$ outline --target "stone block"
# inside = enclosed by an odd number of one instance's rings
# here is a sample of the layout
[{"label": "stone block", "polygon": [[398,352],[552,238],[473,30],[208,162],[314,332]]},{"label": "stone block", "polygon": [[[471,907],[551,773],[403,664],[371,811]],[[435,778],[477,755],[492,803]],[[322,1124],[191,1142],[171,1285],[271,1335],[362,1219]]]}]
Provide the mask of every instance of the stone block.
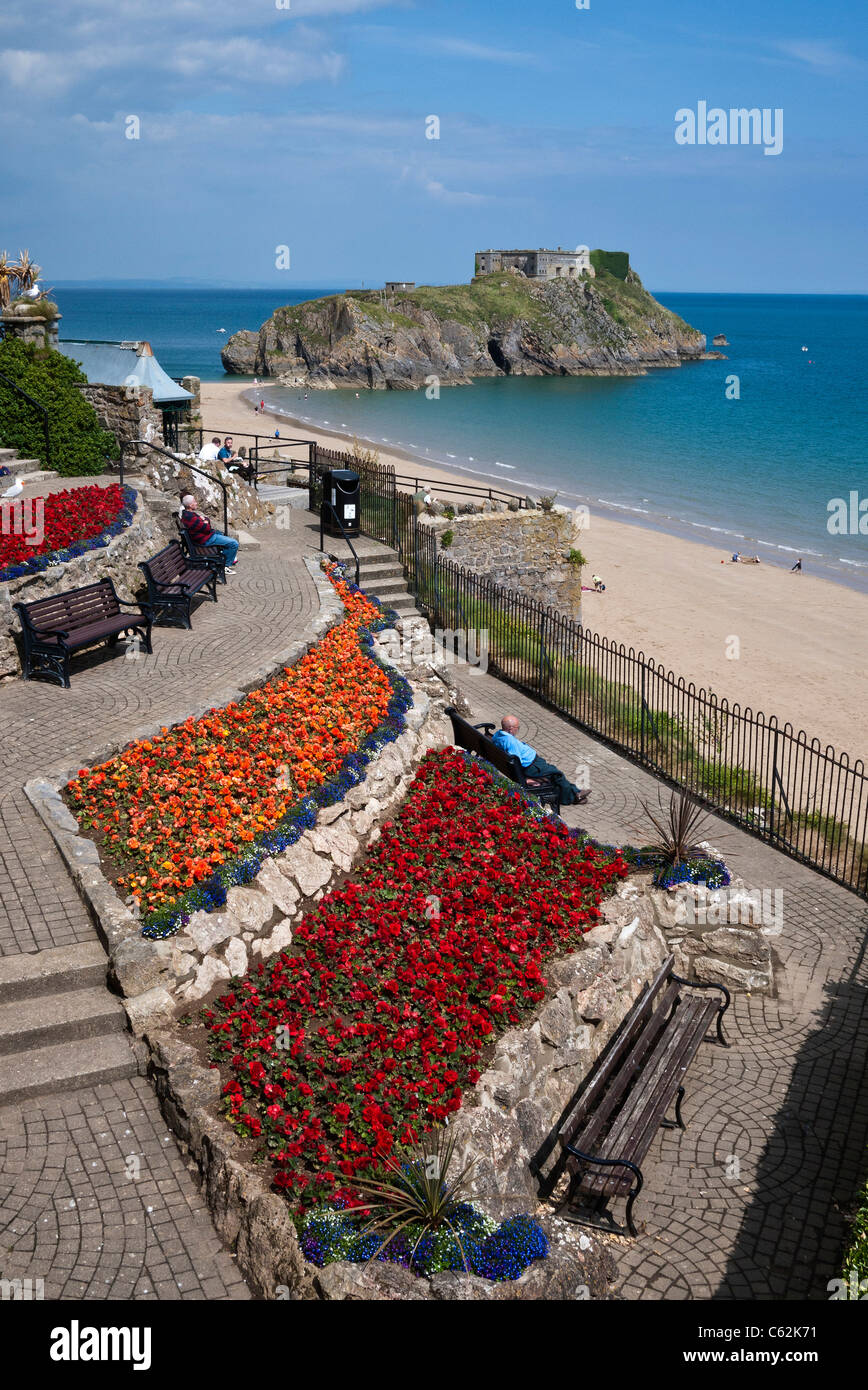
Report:
[{"label": "stone block", "polygon": [[251,947],[252,952],[260,955],[264,960],[285,950],[291,944],[293,935],[290,919],[286,918],[277,924],[271,934],[253,943]]},{"label": "stone block", "polygon": [[273,904],[265,891],[255,886],[237,886],[229,889],[227,893],[227,909],[239,922],[243,928],[258,931],[273,913]]},{"label": "stone block", "polygon": [[198,911],[191,916],[186,928],[186,934],[192,941],[197,951],[204,956],[221,942],[242,932],[242,924],[232,912],[220,912],[210,913]]},{"label": "stone block", "polygon": [[248,954],[244,943],[237,937],[233,937],[229,941],[223,953],[223,957],[233,976],[240,977],[246,973],[248,964]]},{"label": "stone block", "polygon": [[133,1032],[140,1036],[150,1029],[166,1027],[174,1020],[176,1009],[175,1001],[165,988],[156,987],[134,997],[124,999],[123,1003]]},{"label": "stone block", "polygon": [[739,992],[759,992],[769,989],[773,983],[771,969],[765,970],[742,966],[711,956],[693,957],[692,966],[694,976],[702,981],[722,983],[732,990]]},{"label": "stone block", "polygon": [[295,912],[300,900],[300,894],[295,884],[280,868],[276,860],[270,857],[264,861],[256,880],[257,886],[278,909],[281,913],[290,916]]},{"label": "stone block", "polygon": [[279,856],[281,872],[290,874],[303,897],[311,897],[328,883],[332,877],[333,867],[327,860],[315,854],[311,848],[301,842]]},{"label": "stone block", "polygon": [[194,980],[178,989],[178,995],[186,1001],[193,1001],[205,997],[219,981],[229,979],[232,973],[226,962],[213,955],[208,955],[198,969]]}]

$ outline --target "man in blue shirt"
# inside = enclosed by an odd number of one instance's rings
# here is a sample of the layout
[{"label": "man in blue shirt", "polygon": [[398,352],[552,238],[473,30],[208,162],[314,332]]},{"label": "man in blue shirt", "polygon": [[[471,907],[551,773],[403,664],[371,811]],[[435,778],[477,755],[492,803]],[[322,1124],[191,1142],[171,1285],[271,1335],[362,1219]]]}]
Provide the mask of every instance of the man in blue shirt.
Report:
[{"label": "man in blue shirt", "polygon": [[508,715],[501,719],[501,728],[493,736],[493,741],[510,755],[516,757],[529,775],[545,775],[553,777],[559,786],[562,804],[566,805],[581,804],[588,800],[589,790],[581,790],[570,782],[561,771],[538,755],[535,749],[518,739],[519,721],[516,716]]}]

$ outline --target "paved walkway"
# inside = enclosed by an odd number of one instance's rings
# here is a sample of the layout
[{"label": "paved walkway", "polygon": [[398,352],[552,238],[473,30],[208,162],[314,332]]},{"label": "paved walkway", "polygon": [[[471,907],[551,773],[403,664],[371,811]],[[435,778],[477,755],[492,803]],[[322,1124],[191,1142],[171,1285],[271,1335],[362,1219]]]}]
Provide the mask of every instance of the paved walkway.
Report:
[{"label": "paved walkway", "polygon": [[[703,1049],[691,1072],[685,1109],[688,1132],[660,1131],[637,1213],[647,1226],[639,1241],[618,1243],[623,1298],[825,1298],[825,1282],[835,1275],[844,1233],[842,1214],[863,1173],[868,1124],[866,966],[864,955],[868,910],[857,898],[728,826],[717,831],[733,868],[756,886],[784,889],[784,933],[778,940],[777,997],[737,997],[729,1027],[732,1050]],[[134,1078],[0,1110],[0,1278],[43,1278],[47,1297],[248,1297],[231,1257],[222,1248],[146,1082]],[[242,557],[238,576],[195,616],[193,632],[159,629],[154,657],[135,662],[97,656],[74,677],[70,692],[36,682],[0,686],[0,820],[0,956],[92,939],[92,927],[55,851],[20,790],[26,778],[61,761],[90,761],[98,745],[127,736],[136,722],[171,720],[185,704],[199,704],[295,639],[315,610],[316,596],[300,556],[316,547],[315,530],[294,523],[289,531],[260,531],[263,549]],[[478,718],[518,713],[524,737],[570,774],[578,762],[588,766],[593,797],[586,807],[566,813],[596,836],[617,841],[641,838],[641,799],[655,798],[658,784],[644,772],[492,677],[464,670],[459,678]]]},{"label": "paved walkway", "polygon": [[[245,1298],[249,1295],[231,1256],[222,1249],[204,1203],[163,1121],[149,1083],[135,1077],[0,1109],[0,1278],[43,1279],[46,1298]],[[8,682],[0,689],[0,956],[94,940],[94,929],[54,847],[21,789],[28,778],[51,766],[91,761],[95,750],[113,740],[124,740],[137,723],[172,721],[180,712],[218,697],[217,692],[296,640],[319,608],[315,588],[300,557],[313,549],[309,533],[303,526],[258,532],[262,549],[241,555],[237,575],[218,589],[219,603],[203,603],[194,614],[193,630],[155,628],[153,656],[131,661],[101,651],[75,663],[70,691],[42,682]]]},{"label": "paved walkway", "polygon": [[[776,997],[736,995],[727,1026],[731,1049],[702,1048],[688,1075],[684,1113],[688,1131],[661,1130],[645,1169],[646,1184],[635,1211],[646,1227],[637,1242],[617,1241],[621,1296],[628,1299],[826,1299],[826,1282],[837,1275],[846,1229],[843,1216],[868,1169],[868,960],[868,906],[852,894],[716,818],[710,839],[721,846],[732,869],[755,887],[783,890],[784,933],[776,940]],[[641,769],[494,678],[463,668],[458,680],[478,719],[499,719],[506,711],[519,715],[522,737],[570,775],[579,763],[588,767],[592,796],[583,808],[567,808],[564,818],[604,840],[622,843],[643,839],[641,801],[655,804],[660,784]]]}]

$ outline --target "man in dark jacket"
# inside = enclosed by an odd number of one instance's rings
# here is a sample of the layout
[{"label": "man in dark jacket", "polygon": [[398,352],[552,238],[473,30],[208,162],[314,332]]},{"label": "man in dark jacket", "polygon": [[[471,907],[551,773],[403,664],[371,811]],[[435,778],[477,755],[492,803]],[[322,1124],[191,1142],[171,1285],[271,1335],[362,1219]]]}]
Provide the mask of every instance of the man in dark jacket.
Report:
[{"label": "man in dark jacket", "polygon": [[238,541],[214,529],[206,516],[196,508],[196,498],[191,494],[187,494],[182,499],[181,521],[190,538],[195,545],[205,545],[218,546],[226,551],[226,567],[229,571],[235,568],[238,546]]}]

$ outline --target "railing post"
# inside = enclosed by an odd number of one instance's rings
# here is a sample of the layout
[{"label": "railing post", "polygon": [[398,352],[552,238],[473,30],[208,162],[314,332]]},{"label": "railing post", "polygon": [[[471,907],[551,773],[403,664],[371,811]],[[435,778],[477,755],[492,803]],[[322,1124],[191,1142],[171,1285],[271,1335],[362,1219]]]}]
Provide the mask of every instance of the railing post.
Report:
[{"label": "railing post", "polygon": [[776,834],[775,794],[779,780],[778,766],[779,729],[775,727],[772,757],[772,767],[769,834],[773,838]]},{"label": "railing post", "polygon": [[645,732],[646,710],[646,665],[644,661],[641,664],[641,702],[640,725],[640,756],[644,763],[646,751]]}]

